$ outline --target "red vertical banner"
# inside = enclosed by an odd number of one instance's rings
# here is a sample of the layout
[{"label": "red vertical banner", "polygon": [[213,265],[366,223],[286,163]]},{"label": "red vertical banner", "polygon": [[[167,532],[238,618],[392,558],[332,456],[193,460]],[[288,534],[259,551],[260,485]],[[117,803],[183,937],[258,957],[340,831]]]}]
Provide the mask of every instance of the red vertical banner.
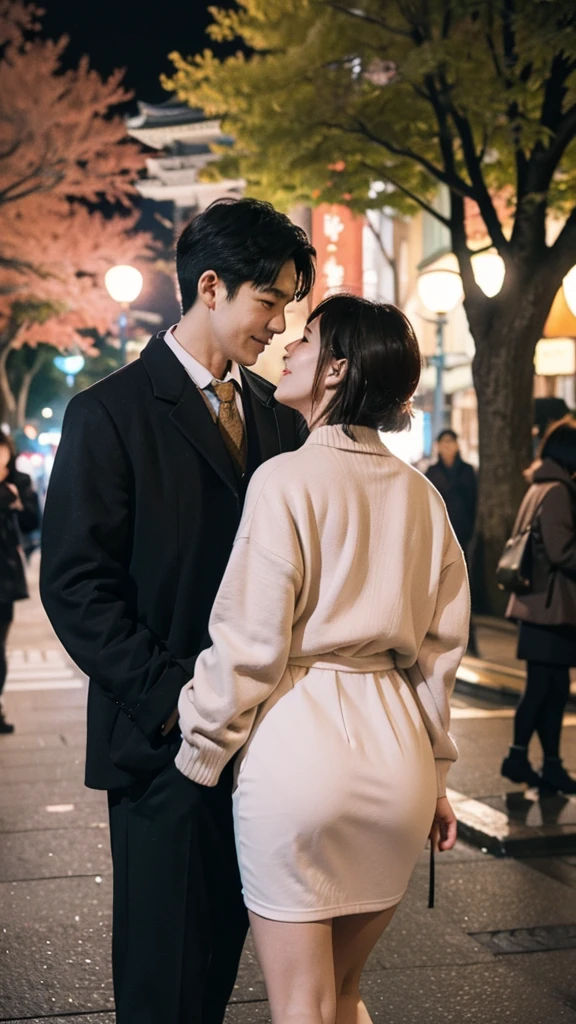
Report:
[{"label": "red vertical banner", "polygon": [[363,291],[362,241],[364,221],[363,217],[353,215],[347,207],[336,204],[322,204],[313,209],[312,226],[312,241],[317,251],[317,278],[314,290],[314,300],[315,304],[330,294],[341,292],[349,292],[361,296]]}]

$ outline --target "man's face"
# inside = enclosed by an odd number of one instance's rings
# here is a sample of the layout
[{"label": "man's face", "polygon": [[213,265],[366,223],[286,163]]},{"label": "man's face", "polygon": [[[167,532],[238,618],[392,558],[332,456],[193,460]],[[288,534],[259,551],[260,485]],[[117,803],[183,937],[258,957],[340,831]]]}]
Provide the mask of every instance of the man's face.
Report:
[{"label": "man's face", "polygon": [[235,296],[229,301],[224,283],[220,281],[216,284],[215,304],[211,317],[212,335],[219,351],[229,361],[233,361],[245,366],[253,365],[275,335],[283,333],[286,327],[285,308],[294,298],[296,283],[296,271],[294,262],[290,260],[281,269],[273,285],[260,290],[249,282],[242,284]]},{"label": "man's face", "polygon": [[459,451],[458,442],[448,435],[445,435],[438,443],[438,454],[447,465],[452,465]]}]

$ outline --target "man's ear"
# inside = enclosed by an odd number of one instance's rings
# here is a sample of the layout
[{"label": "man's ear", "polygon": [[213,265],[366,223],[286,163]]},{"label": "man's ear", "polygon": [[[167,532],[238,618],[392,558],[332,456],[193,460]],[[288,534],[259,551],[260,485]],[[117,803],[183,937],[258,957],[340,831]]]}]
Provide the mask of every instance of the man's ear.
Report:
[{"label": "man's ear", "polygon": [[211,270],[207,270],[201,276],[198,282],[198,297],[209,309],[214,310],[216,303],[217,289],[220,282],[219,278],[215,271]]},{"label": "man's ear", "polygon": [[348,360],[343,358],[344,359],[333,359],[331,362],[326,374],[325,383],[326,389],[334,389],[340,385],[346,374],[348,367]]}]

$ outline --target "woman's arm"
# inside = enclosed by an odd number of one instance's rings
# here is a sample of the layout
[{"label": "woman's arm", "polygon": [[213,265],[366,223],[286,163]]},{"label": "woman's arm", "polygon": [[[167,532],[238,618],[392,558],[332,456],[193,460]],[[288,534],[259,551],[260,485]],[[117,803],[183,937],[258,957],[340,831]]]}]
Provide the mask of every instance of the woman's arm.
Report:
[{"label": "woman's arm", "polygon": [[542,540],[547,558],[552,568],[557,569],[572,577],[576,577],[576,526],[573,502],[567,486],[559,482],[546,495],[542,503],[539,518]]},{"label": "woman's arm", "polygon": [[301,573],[292,563],[249,537],[237,539],[212,612],[209,629],[213,645],[198,656],[193,680],[183,688],[179,702],[180,726],[184,742],[176,758],[176,765],[186,776],[203,785],[215,786],[225,764],[245,743],[250,733],[258,708],[280,682],[288,661],[296,603],[301,582]]},{"label": "woman's arm", "polygon": [[406,671],[423,709],[436,761],[438,797],[444,797],[446,790],[446,776],[451,765],[457,758],[458,754],[456,746],[449,732],[450,718],[450,698],[454,687],[457,670],[468,643],[470,612],[470,602],[467,572],[461,551],[457,558],[445,565],[441,574],[434,615],[418,654],[416,663]]}]

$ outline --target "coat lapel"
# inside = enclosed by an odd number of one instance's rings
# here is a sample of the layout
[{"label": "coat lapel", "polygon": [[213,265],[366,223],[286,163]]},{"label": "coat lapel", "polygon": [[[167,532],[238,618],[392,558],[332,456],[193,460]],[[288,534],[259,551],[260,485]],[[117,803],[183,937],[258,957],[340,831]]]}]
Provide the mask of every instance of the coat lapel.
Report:
[{"label": "coat lapel", "polygon": [[250,413],[247,407],[248,403],[244,400],[247,427],[252,426],[256,432],[259,451],[259,462],[264,462],[280,453],[282,449],[279,427],[275,409],[275,401],[272,393],[261,384],[259,378],[242,368],[243,392],[250,404]]},{"label": "coat lapel", "polygon": [[204,400],[180,363],[163,340],[164,331],[150,340],[142,353],[141,358],[151,379],[155,397],[171,403],[173,407],[169,413],[169,417],[177,428],[206,460],[223,481],[235,494],[239,495],[239,481],[223,441]]}]

